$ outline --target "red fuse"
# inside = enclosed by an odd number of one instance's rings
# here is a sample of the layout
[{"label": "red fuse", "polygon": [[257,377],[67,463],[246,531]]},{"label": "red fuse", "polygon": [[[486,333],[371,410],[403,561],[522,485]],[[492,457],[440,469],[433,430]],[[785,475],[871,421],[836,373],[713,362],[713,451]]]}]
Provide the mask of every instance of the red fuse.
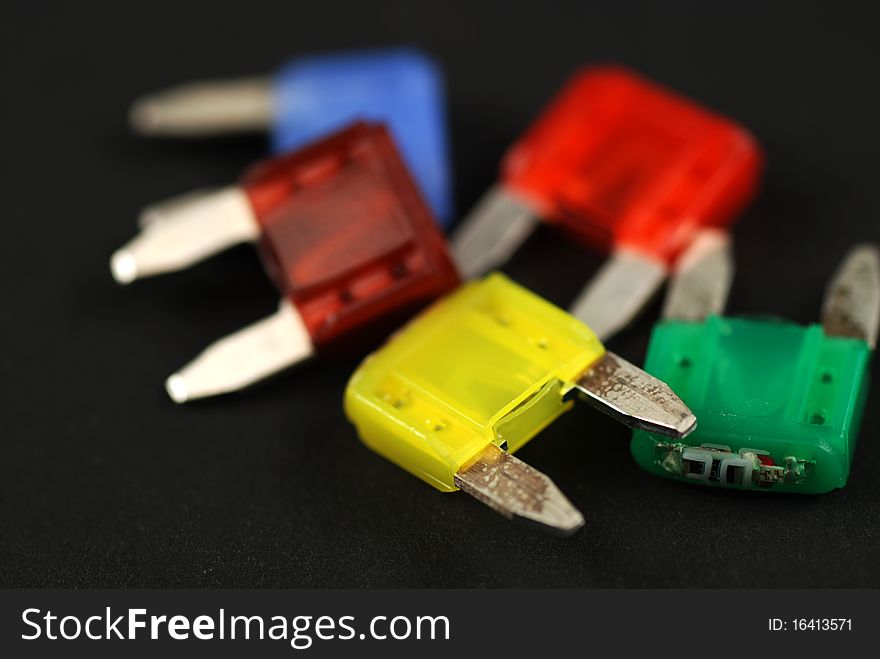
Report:
[{"label": "red fuse", "polygon": [[353,332],[370,333],[402,319],[457,285],[459,280],[443,238],[383,125],[359,123],[295,153],[262,162],[247,172],[238,186],[180,198],[149,209],[144,215],[140,234],[111,258],[111,271],[118,282],[128,283],[137,278],[179,269],[239,242],[257,241],[267,271],[284,295],[277,313],[213,344],[166,383],[169,395],[178,402],[237,390],[320,352],[348,342]]},{"label": "red fuse", "polygon": [[591,326],[601,338],[607,338],[627,324],[661,284],[679,256],[701,230],[727,226],[754,195],[762,164],[761,150],[749,133],[733,122],[617,66],[587,68],[576,73],[519,142],[508,151],[501,165],[501,183],[491,190],[461,226],[453,240],[453,252],[464,276],[475,276],[504,262],[534,229],[537,217],[561,227],[590,246],[612,250],[612,258],[572,306],[572,313]]}]

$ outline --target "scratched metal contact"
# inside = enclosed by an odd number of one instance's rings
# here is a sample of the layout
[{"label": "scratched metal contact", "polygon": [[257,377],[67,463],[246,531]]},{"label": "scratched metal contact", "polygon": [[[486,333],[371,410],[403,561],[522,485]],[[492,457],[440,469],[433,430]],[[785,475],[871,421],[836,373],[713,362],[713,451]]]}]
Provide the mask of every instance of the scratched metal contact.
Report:
[{"label": "scratched metal contact", "polygon": [[593,406],[629,426],[676,438],[685,437],[696,428],[696,417],[678,396],[666,384],[613,353],[608,352],[576,382],[574,391],[578,392]]},{"label": "scratched metal contact", "polygon": [[455,475],[455,484],[463,491],[510,519],[517,519],[568,536],[584,525],[584,519],[582,515],[547,476],[494,445],[490,444],[477,457],[473,462]]}]

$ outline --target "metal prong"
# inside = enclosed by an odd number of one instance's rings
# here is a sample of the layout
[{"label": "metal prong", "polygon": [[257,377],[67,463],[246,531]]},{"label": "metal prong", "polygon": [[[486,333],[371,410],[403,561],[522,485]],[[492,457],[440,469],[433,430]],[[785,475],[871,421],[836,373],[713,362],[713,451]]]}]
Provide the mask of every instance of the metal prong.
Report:
[{"label": "metal prong", "polygon": [[563,535],[570,535],[584,525],[584,519],[582,515],[547,476],[490,443],[470,465],[460,470],[455,476],[455,486],[510,519],[518,519]]},{"label": "metal prong", "polygon": [[208,196],[222,189],[217,187],[204,187],[181,194],[155,203],[143,208],[138,218],[138,228],[144,229],[151,225],[169,217],[173,217],[176,210],[185,206],[197,200]]},{"label": "metal prong", "polygon": [[666,278],[667,272],[665,265],[636,252],[619,248],[610,258],[570,306],[570,313],[588,325],[601,340],[606,340],[628,325],[648,303]]},{"label": "metal prong", "polygon": [[212,193],[204,194],[185,202],[177,200],[163,210],[153,207],[151,218],[144,223],[140,233],[111,257],[111,272],[118,283],[127,284],[139,278],[182,269],[236,244],[255,240],[260,235],[260,229],[245,193],[237,187],[228,187]]},{"label": "metal prong", "polygon": [[166,381],[167,394],[177,403],[239,390],[312,356],[313,348],[308,332],[299,314],[293,305],[286,300],[281,302],[276,313],[212,344],[192,361]]},{"label": "metal prong", "polygon": [[271,123],[274,111],[270,80],[262,77],[213,82],[199,82],[173,87],[164,91],[138,99],[132,106],[129,115],[130,124],[133,130],[144,135],[158,135],[184,137],[265,130]]},{"label": "metal prong", "polygon": [[581,394],[592,406],[629,426],[676,438],[687,437],[696,427],[697,419],[687,406],[666,384],[613,353],[607,351],[576,383],[573,390]]},{"label": "metal prong", "polygon": [[713,314],[721,314],[724,310],[734,274],[734,268],[731,241],[728,233],[715,229],[706,229],[699,233],[689,247],[680,258],[670,282],[662,314],[662,318],[691,322],[699,322]]},{"label": "metal prong", "polygon": [[468,279],[480,276],[506,262],[534,230],[539,222],[534,212],[528,205],[512,196],[501,187],[495,186],[489,190],[457,228],[450,241],[453,257],[463,278]]},{"label": "metal prong", "polygon": [[828,286],[826,290],[822,314],[822,324],[827,335],[863,339],[873,350],[876,346],[880,324],[880,251],[876,245],[864,244],[852,249]]}]

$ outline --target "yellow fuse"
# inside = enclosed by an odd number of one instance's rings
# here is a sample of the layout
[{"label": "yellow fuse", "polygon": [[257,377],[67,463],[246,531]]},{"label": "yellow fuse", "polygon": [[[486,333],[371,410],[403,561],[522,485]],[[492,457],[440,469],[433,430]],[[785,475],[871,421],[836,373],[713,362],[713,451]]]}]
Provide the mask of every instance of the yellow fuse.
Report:
[{"label": "yellow fuse", "polygon": [[[361,364],[348,383],[345,396],[346,413],[367,446],[443,492],[463,488],[506,515],[523,517],[546,524],[546,515],[529,514],[510,507],[564,507],[568,501],[547,501],[546,487],[556,488],[543,474],[507,458],[572,405],[572,393],[579,392],[600,407],[633,425],[676,436],[686,435],[695,421],[686,406],[664,385],[605,349],[589,328],[569,314],[498,273],[464,286],[422,313]],[[577,521],[566,511],[566,523]]]}]

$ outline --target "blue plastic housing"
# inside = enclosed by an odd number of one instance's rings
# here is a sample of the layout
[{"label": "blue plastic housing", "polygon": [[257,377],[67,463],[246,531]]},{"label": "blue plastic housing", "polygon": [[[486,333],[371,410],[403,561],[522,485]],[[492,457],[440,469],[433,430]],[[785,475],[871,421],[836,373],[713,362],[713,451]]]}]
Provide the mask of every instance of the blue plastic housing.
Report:
[{"label": "blue plastic housing", "polygon": [[454,213],[443,79],[439,68],[426,54],[411,48],[390,49],[309,56],[293,60],[277,72],[274,81],[276,117],[272,131],[272,148],[276,153],[292,149],[322,137],[357,119],[379,121],[387,125],[422,191],[442,226],[450,222]]}]

